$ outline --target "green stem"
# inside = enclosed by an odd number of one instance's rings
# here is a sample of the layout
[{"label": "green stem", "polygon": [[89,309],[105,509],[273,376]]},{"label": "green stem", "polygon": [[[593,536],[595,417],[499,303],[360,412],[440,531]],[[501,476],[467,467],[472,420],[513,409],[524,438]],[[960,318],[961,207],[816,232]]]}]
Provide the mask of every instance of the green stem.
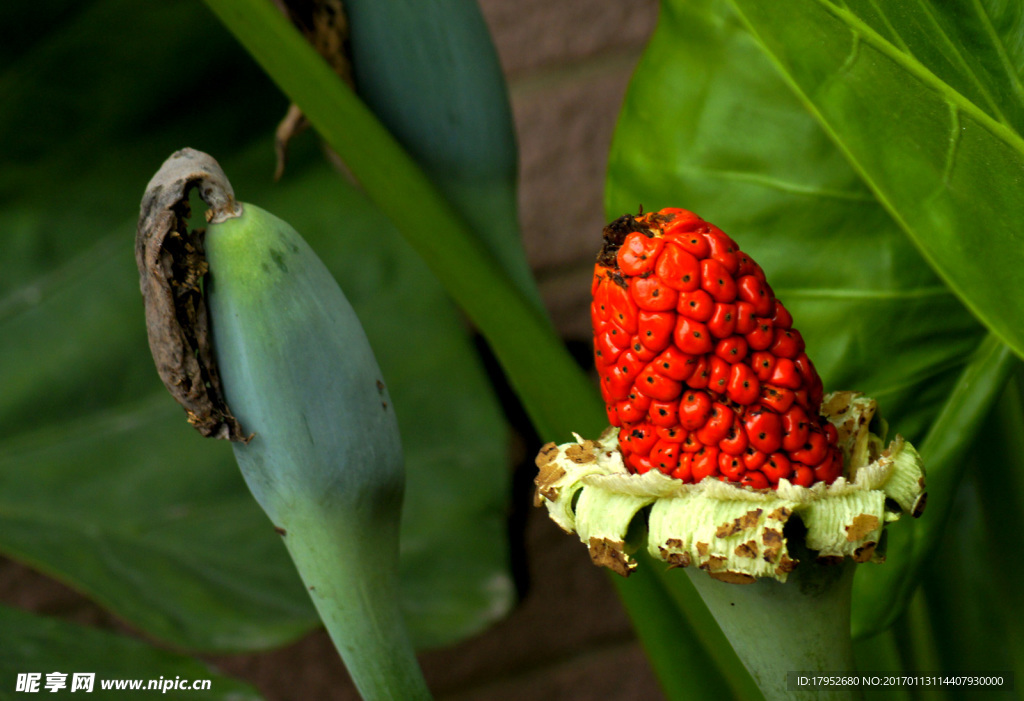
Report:
[{"label": "green stem", "polygon": [[[367,701],[428,701],[432,698],[421,672],[399,606],[397,562],[397,520],[382,518],[372,530],[360,519],[353,519],[347,510],[325,509],[318,513],[303,509],[278,526],[284,530],[284,540],[316,608],[362,697]],[[361,533],[359,538],[339,538],[337,533]]]},{"label": "green stem", "polygon": [[768,701],[781,700],[835,701],[861,698],[858,687],[788,686],[788,672],[851,673],[855,670],[849,627],[854,564],[848,562],[840,566],[808,562],[795,569],[786,583],[764,578],[752,584],[733,584],[715,580],[703,571],[687,568],[687,573],[730,642]]}]

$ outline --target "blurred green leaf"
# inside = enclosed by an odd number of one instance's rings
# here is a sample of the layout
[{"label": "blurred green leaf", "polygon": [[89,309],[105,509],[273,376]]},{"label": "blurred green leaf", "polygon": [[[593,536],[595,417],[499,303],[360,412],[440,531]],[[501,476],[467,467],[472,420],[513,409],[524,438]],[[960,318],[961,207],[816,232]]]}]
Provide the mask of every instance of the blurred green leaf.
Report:
[{"label": "blurred green leaf", "polygon": [[[65,687],[56,693],[88,693],[88,698],[106,699],[127,698],[125,690],[102,690],[102,682],[118,680],[141,680],[144,688],[151,680],[177,682],[210,682],[209,690],[187,689],[161,691],[161,698],[233,701],[257,701],[262,698],[256,691],[242,683],[223,676],[199,661],[158,649],[129,638],[0,606],[0,628],[4,633],[3,653],[0,657],[0,700],[29,698],[51,693],[46,687],[47,675],[56,672],[64,674]],[[40,673],[38,692],[16,693],[18,674]],[[74,674],[94,674],[92,692],[72,688]]]},{"label": "blurred green leaf", "polygon": [[854,583],[854,613],[852,627],[855,636],[873,635],[885,629],[899,617],[915,593],[924,569],[930,559],[946,541],[944,535],[971,459],[970,450],[1010,376],[1020,363],[1018,357],[991,333],[966,366],[927,434],[918,446],[926,469],[928,500],[924,515],[917,519],[904,518],[887,528],[886,567],[860,568]]},{"label": "blurred green leaf", "polygon": [[[960,538],[963,552],[969,554],[962,569],[963,577],[971,587],[972,604],[981,608],[982,629],[973,640],[985,637],[987,645],[996,646],[1008,662],[1007,667],[1019,676],[1024,674],[1024,603],[1017,594],[1024,579],[1024,560],[1015,555],[1015,540],[1024,507],[1024,375],[1020,368],[984,424],[976,442],[973,483],[978,506],[976,527]],[[941,551],[935,558],[934,568],[938,570],[947,564],[949,557]],[[974,593],[978,590],[985,592],[981,597]]]},{"label": "blurred green leaf", "polygon": [[[506,431],[499,407],[459,316],[418,258],[365,199],[316,158],[312,145],[296,151],[286,185],[272,186],[272,132],[287,103],[201,7],[192,1],[142,5],[123,0],[98,0],[71,11],[61,4],[47,6],[50,31],[22,48],[0,76],[6,107],[0,115],[4,169],[0,176],[0,224],[5,246],[0,275],[0,550],[80,589],[151,635],[197,650],[261,649],[290,641],[316,625],[315,614],[278,538],[245,489],[227,446],[195,435],[158,381],[147,347],[132,246],[138,203],[148,178],[171,152],[187,144],[207,150],[220,160],[240,197],[273,211],[299,229],[334,272],[359,314],[381,362],[402,428],[409,473],[402,570],[407,612],[414,637],[422,646],[449,643],[477,631],[504,613],[512,602],[504,520],[508,485]],[[113,41],[110,27],[131,27]]]},{"label": "blurred green leaf", "polygon": [[345,8],[349,21],[353,76],[358,95],[416,161],[507,272],[520,292],[543,310],[542,302],[520,239],[516,193],[518,157],[514,126],[504,76],[477,0],[346,0]]},{"label": "blurred green leaf", "polygon": [[1024,52],[1020,42],[1021,12],[1020,4],[984,1],[925,4],[908,2],[844,4],[820,0],[786,0],[767,4],[751,0],[731,1],[781,73],[877,197],[947,283],[980,320],[1015,351],[1024,356],[1024,292],[1019,271],[1024,263],[1020,222],[1024,217],[1024,198],[1020,197],[1019,183],[1024,174],[1024,141],[1019,134],[1024,95],[1019,68]]}]

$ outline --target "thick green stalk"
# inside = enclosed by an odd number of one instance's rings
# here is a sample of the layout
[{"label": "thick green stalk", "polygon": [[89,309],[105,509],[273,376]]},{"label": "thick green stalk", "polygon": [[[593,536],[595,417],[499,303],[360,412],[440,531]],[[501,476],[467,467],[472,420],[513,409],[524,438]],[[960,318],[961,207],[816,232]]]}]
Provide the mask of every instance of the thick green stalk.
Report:
[{"label": "thick green stalk", "polygon": [[[281,518],[277,525],[322,621],[364,700],[426,701],[432,697],[422,676],[398,605],[399,595],[397,583],[398,542],[397,521],[382,513],[374,528],[368,528],[363,514],[353,517],[350,509],[326,508],[296,508]],[[244,448],[236,448],[236,456],[245,471]]]},{"label": "thick green stalk", "polygon": [[797,567],[785,583],[763,578],[751,584],[734,584],[714,580],[703,571],[687,568],[686,572],[730,642],[768,701],[782,700],[835,701],[861,698],[857,686],[838,687],[804,686],[789,689],[788,672],[852,673],[855,667],[849,627],[854,564],[848,561],[843,565],[819,565],[810,561]]}]

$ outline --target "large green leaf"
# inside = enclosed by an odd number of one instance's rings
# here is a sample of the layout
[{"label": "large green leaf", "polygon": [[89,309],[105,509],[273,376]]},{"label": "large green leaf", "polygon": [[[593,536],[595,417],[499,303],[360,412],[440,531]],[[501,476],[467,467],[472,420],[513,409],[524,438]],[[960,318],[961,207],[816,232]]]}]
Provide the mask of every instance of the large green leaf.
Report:
[{"label": "large green leaf", "polygon": [[[409,474],[402,569],[409,623],[419,644],[448,643],[475,631],[506,611],[512,599],[504,524],[507,478],[504,422],[461,320],[425,267],[372,206],[317,158],[311,143],[296,151],[286,185],[273,187],[270,134],[287,104],[200,6],[190,1],[140,5],[123,0],[100,0],[71,10],[57,3],[42,8],[50,31],[18,49],[0,77],[6,107],[0,115],[4,168],[0,175],[0,230],[5,238],[0,277],[0,549],[78,588],[145,631],[184,647],[212,650],[259,649],[292,640],[317,623],[305,592],[269,523],[248,495],[226,445],[198,437],[159,384],[147,347],[132,246],[138,201],[150,176],[169,153],[185,144],[205,148],[220,159],[241,198],[261,204],[296,225],[330,266],[358,311],[384,370],[403,432]],[[114,41],[111,27],[132,27]]]},{"label": "large green leaf", "polygon": [[[607,189],[609,219],[642,205],[646,211],[672,205],[689,208],[723,227],[764,267],[776,293],[791,311],[828,388],[861,390],[877,398],[893,429],[924,445],[935,486],[925,518],[918,525],[896,524],[887,565],[859,568],[855,614],[861,634],[891,623],[913,592],[923,562],[937,543],[963,470],[962,458],[1013,362],[936,275],[846,157],[796,95],[728,4],[711,0],[684,2],[664,1],[658,27],[631,84],[613,144]],[[977,352],[975,373],[959,374]],[[934,424],[941,410],[945,418],[942,431]],[[863,623],[875,613],[875,628]],[[986,382],[974,384],[981,372]]]},{"label": "large green leaf", "polygon": [[751,0],[732,0],[778,69],[877,197],[972,312],[1017,353],[1024,355],[1024,290],[1019,273],[1024,261],[1020,223],[1024,217],[1024,198],[1020,197],[1019,183],[1024,174],[1024,140],[1020,135],[1022,103],[1021,67],[1021,9],[1019,4],[988,1],[856,3],[849,5],[821,0],[790,0],[768,3]]},{"label": "large green leaf", "polygon": [[[0,657],[0,700],[33,698],[43,694],[88,694],[88,698],[108,699],[125,698],[131,683],[142,682],[138,688],[145,690],[151,681],[158,683],[150,693],[160,693],[163,699],[199,699],[209,701],[257,701],[262,698],[256,691],[239,682],[223,676],[199,661],[155,648],[133,639],[0,606],[0,628],[3,632],[3,653]],[[35,691],[17,692],[19,675],[38,674]],[[91,675],[91,687],[75,687],[75,675]],[[50,680],[59,685],[52,693],[46,686]],[[192,688],[193,683],[200,683],[200,687]],[[113,685],[122,682],[120,690]],[[55,673],[63,676],[49,677]]]}]

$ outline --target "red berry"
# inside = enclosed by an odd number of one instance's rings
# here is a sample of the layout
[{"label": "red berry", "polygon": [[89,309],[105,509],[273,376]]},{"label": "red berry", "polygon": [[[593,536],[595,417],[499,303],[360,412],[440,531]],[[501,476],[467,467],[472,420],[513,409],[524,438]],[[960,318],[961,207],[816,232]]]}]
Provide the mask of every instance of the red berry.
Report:
[{"label": "red berry", "polygon": [[712,318],[715,308],[715,301],[707,291],[700,289],[690,292],[679,293],[677,309],[680,314],[692,320],[700,322],[707,322]]},{"label": "red berry", "polygon": [[730,455],[741,456],[745,453],[748,447],[748,439],[746,434],[739,422],[735,422],[726,437],[719,442],[719,447],[722,452]]},{"label": "red berry", "polygon": [[670,242],[674,242],[697,259],[702,259],[706,257],[710,254],[710,247],[703,235],[691,231],[668,237]]},{"label": "red berry", "polygon": [[729,303],[735,300],[737,292],[736,284],[732,276],[722,263],[714,259],[706,259],[701,262],[701,288],[712,296],[716,302]]},{"label": "red berry", "polygon": [[[658,439],[657,435],[653,427],[645,424],[638,424],[620,431],[620,444],[624,440],[628,447],[630,452],[642,456],[648,455]],[[625,431],[625,439],[622,438]]]},{"label": "red berry", "polygon": [[686,430],[693,431],[702,427],[708,419],[712,409],[712,402],[710,398],[705,392],[693,390],[684,392],[679,407],[678,413],[680,424]]},{"label": "red berry", "polygon": [[690,482],[692,479],[692,465],[693,453],[680,453],[677,467],[672,471],[671,476],[684,482]]},{"label": "red berry", "polygon": [[792,459],[810,466],[816,466],[826,458],[829,446],[825,434],[816,426],[809,431],[805,444],[797,450],[791,451],[791,455]]},{"label": "red berry", "polygon": [[789,479],[793,472],[790,460],[782,453],[777,452],[771,454],[761,467],[760,470],[768,479],[771,484],[777,484],[782,478]]},{"label": "red berry", "polygon": [[766,489],[770,487],[769,479],[759,471],[749,471],[740,481],[740,483],[745,486],[755,489]]},{"label": "red berry", "polygon": [[685,382],[691,389],[703,389],[707,388],[710,380],[709,357],[704,355],[697,357],[692,374]]},{"label": "red berry", "polygon": [[791,315],[778,299],[776,299],[773,313],[771,319],[775,328],[781,328],[788,329],[792,327],[793,320]]},{"label": "red berry", "polygon": [[792,360],[784,357],[777,358],[769,383],[774,385],[794,390],[800,389],[803,384],[800,375],[795,366]]},{"label": "red berry", "polygon": [[750,446],[743,452],[742,458],[745,466],[750,470],[760,469],[764,464],[769,456],[762,451],[758,450],[752,446]]},{"label": "red berry", "polygon": [[637,336],[640,343],[648,349],[656,353],[664,350],[670,346],[675,327],[676,317],[674,313],[668,312],[640,311],[638,315],[638,329]]},{"label": "red berry", "polygon": [[719,471],[728,481],[738,482],[747,471],[742,461],[739,457],[719,451]]},{"label": "red berry", "polygon": [[743,337],[736,335],[720,340],[715,347],[715,355],[720,358],[731,364],[739,363],[746,358],[748,350],[748,346]]},{"label": "red berry", "polygon": [[757,320],[754,311],[754,305],[748,302],[738,301],[736,304],[736,321],[735,332],[741,334],[747,334],[753,331],[757,326]]},{"label": "red berry", "polygon": [[764,385],[761,389],[759,401],[762,405],[781,415],[788,410],[795,400],[795,395],[793,391],[769,385]]},{"label": "red berry", "polygon": [[707,358],[709,373],[707,388],[710,392],[720,395],[725,393],[730,372],[730,364],[716,355],[712,355]]},{"label": "red berry", "polygon": [[682,383],[664,376],[657,372],[657,367],[654,362],[645,367],[636,379],[636,386],[640,391],[653,399],[665,401],[677,398],[682,390]]},{"label": "red berry", "polygon": [[650,454],[650,458],[655,468],[664,473],[668,474],[675,470],[678,465],[679,459],[681,453],[679,444],[674,442],[659,440],[652,449]]},{"label": "red berry", "polygon": [[671,345],[655,358],[654,363],[659,373],[674,380],[685,381],[693,374],[697,366],[697,358],[682,352],[676,346]]},{"label": "red berry", "polygon": [[694,431],[696,438],[706,446],[714,446],[727,437],[733,425],[735,414],[727,405],[716,402],[712,407],[707,420],[702,427]]},{"label": "red berry", "polygon": [[667,427],[662,427],[660,426],[656,428],[656,433],[660,440],[678,443],[682,443],[685,439],[688,433],[679,426]]},{"label": "red berry", "polygon": [[635,335],[631,340],[630,347],[638,359],[646,363],[653,359],[658,355],[658,351],[652,350],[640,342],[640,338],[639,335]]},{"label": "red berry", "polygon": [[617,284],[608,284],[607,289],[607,302],[610,312],[608,320],[629,337],[636,333],[637,323],[637,309],[628,290]]},{"label": "red berry", "polygon": [[690,211],[679,208],[663,208],[658,214],[669,217],[668,221],[664,226],[663,233],[666,235],[687,232],[705,223],[699,216]]},{"label": "red berry", "polygon": [[633,279],[631,286],[632,297],[640,309],[650,311],[667,311],[675,309],[679,296],[678,292],[665,284],[659,277],[653,275],[648,277],[638,277]]},{"label": "red berry", "polygon": [[753,330],[745,334],[745,337],[751,350],[760,351],[764,351],[770,347],[774,339],[774,330],[769,320],[758,317],[755,320],[755,325]]},{"label": "red berry", "polygon": [[613,328],[612,331],[607,331],[595,337],[595,355],[597,362],[607,364],[615,362],[622,350],[628,346],[628,343],[620,345],[618,344],[620,340],[627,340],[624,335]]},{"label": "red berry", "polygon": [[713,340],[706,325],[680,315],[676,325],[674,338],[677,345],[683,352],[693,355],[700,355],[708,353],[713,349]]},{"label": "red berry", "polygon": [[681,292],[686,292],[698,289],[700,282],[700,265],[698,259],[681,247],[670,242],[666,244],[664,249],[656,265],[655,271],[658,277],[662,279],[667,286]]},{"label": "red berry", "polygon": [[648,409],[649,422],[660,427],[670,428],[679,425],[679,419],[678,413],[679,405],[679,401],[652,401]]},{"label": "red berry", "polygon": [[734,333],[736,324],[736,308],[735,304],[721,303],[714,304],[714,309],[711,317],[707,323],[709,330],[715,338],[723,339],[729,337]]},{"label": "red berry", "polygon": [[639,232],[634,232],[627,235],[624,242],[617,255],[618,268],[624,275],[639,276],[651,271],[654,267],[658,256],[664,244],[663,238],[648,236]]},{"label": "red berry", "polygon": [[804,349],[804,343],[802,337],[798,331],[792,329],[775,327],[774,332],[774,340],[768,351],[778,357],[789,359],[796,358]]},{"label": "red berry", "polygon": [[760,394],[760,385],[749,365],[738,363],[732,366],[726,389],[729,399],[741,405],[749,405],[755,402]]},{"label": "red berry", "polygon": [[791,407],[782,414],[783,442],[782,446],[784,450],[791,453],[805,446],[810,429],[809,420],[805,410],[798,405]]},{"label": "red berry", "polygon": [[722,265],[730,274],[734,274],[738,270],[739,262],[739,258],[736,252],[739,250],[734,241],[718,228],[713,226],[709,226],[710,230],[705,236],[711,250],[711,257]]},{"label": "red berry", "polygon": [[782,426],[780,416],[768,410],[758,407],[748,411],[744,418],[744,427],[747,433],[750,445],[760,451],[769,454],[780,449],[782,442]]},{"label": "red berry", "polygon": [[693,454],[692,465],[691,469],[694,482],[699,482],[707,477],[718,475],[718,455],[719,451],[715,448],[706,446]]},{"label": "red berry", "polygon": [[751,367],[760,381],[765,382],[770,380],[775,364],[775,356],[765,351],[756,351],[751,356]]},{"label": "red berry", "polygon": [[757,277],[753,275],[747,275],[740,278],[737,282],[737,294],[740,300],[750,303],[754,309],[754,313],[760,317],[770,317],[774,310],[773,298],[769,294],[767,286]]},{"label": "red berry", "polygon": [[796,464],[793,477],[789,479],[793,484],[804,487],[810,487],[814,481],[814,474],[811,468],[801,464]]},{"label": "red berry", "polygon": [[646,411],[638,407],[628,399],[616,403],[615,407],[617,420],[621,426],[622,423],[635,423],[644,419],[647,415]]}]

